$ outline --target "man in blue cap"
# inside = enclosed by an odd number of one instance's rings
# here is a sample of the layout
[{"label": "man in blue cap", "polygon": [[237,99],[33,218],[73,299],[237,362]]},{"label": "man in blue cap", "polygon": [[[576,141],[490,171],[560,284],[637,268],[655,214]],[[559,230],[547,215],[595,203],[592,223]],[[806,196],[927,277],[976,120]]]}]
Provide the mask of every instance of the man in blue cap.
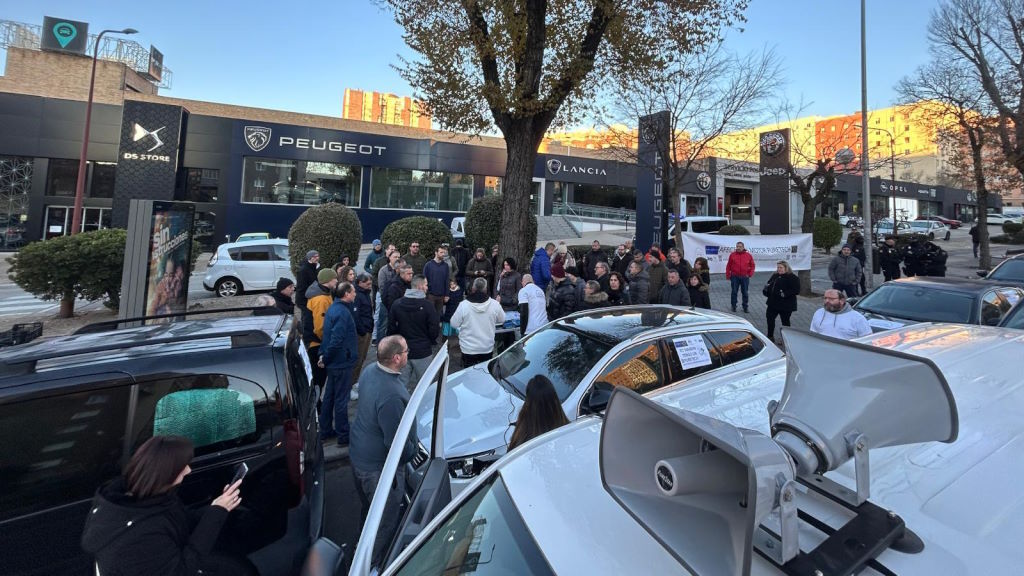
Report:
[{"label": "man in blue cap", "polygon": [[378,239],[374,239],[372,243],[372,249],[366,258],[364,265],[364,271],[371,274],[373,266],[377,259],[383,256],[383,249],[381,241]]}]

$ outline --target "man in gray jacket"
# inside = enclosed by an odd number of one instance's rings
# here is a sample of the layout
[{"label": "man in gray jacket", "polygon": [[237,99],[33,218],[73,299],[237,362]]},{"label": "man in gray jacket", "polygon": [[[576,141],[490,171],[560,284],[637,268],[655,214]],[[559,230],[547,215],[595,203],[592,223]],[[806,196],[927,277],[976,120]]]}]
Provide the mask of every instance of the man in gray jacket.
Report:
[{"label": "man in gray jacket", "polygon": [[832,288],[838,290],[845,292],[848,297],[853,297],[858,295],[857,291],[863,271],[859,260],[851,255],[852,251],[848,244],[844,244],[840,252],[831,261],[828,268],[828,272],[829,278],[832,282]]}]

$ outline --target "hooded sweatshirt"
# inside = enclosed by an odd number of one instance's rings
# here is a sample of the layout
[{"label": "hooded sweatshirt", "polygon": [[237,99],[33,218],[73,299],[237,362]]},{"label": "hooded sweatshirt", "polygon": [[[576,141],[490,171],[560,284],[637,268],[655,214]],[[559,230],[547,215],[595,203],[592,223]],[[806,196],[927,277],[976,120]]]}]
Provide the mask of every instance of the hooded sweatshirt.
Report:
[{"label": "hooded sweatshirt", "polygon": [[865,317],[854,310],[846,303],[840,311],[835,313],[830,312],[823,308],[818,309],[813,316],[810,327],[811,331],[825,335],[846,340],[857,337],[870,335],[872,331]]},{"label": "hooded sweatshirt", "polygon": [[861,263],[855,256],[845,256],[840,253],[835,256],[828,265],[828,274],[831,281],[838,284],[851,285],[859,283],[862,272]]},{"label": "hooded sweatshirt", "polygon": [[500,304],[496,301],[487,297],[485,293],[473,292],[458,307],[451,319],[451,325],[459,330],[459,345],[463,354],[487,354],[493,351],[494,346],[496,326],[505,322],[505,314]]},{"label": "hooded sweatshirt", "polygon": [[427,301],[423,290],[410,289],[405,290],[405,295],[394,302],[389,313],[390,330],[389,334],[401,334],[405,339],[409,349],[409,358],[414,360],[430,357],[432,353],[432,347],[440,335],[440,319],[433,304]]},{"label": "hooded sweatshirt", "polygon": [[228,510],[210,505],[192,516],[173,492],[141,500],[127,494],[122,479],[118,478],[100,488],[93,499],[82,535],[82,548],[95,558],[101,574],[105,576],[123,576],[141,574],[160,576],[178,576],[197,574],[204,557],[211,553],[223,525],[228,516]]}]

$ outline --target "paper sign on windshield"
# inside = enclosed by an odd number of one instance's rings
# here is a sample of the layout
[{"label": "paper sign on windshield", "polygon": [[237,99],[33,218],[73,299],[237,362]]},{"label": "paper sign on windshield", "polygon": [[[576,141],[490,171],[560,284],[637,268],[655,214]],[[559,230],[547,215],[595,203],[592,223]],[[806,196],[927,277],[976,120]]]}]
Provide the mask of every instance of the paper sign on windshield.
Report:
[{"label": "paper sign on windshield", "polygon": [[313,374],[310,359],[306,350],[305,346],[300,343],[297,347],[299,354],[303,361],[304,368],[310,385],[314,384],[313,383]]},{"label": "paper sign on windshield", "polygon": [[710,365],[712,361],[703,337],[699,335],[687,336],[672,339],[678,357],[683,369],[690,369]]}]

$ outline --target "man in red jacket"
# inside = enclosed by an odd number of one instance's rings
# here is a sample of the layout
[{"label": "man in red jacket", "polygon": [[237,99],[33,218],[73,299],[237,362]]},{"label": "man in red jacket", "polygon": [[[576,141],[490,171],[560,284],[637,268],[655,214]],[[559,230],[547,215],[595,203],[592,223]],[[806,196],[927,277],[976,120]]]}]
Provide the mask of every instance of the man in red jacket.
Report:
[{"label": "man in red jacket", "polygon": [[749,312],[748,306],[749,300],[748,296],[749,282],[755,271],[755,264],[752,255],[746,251],[743,242],[737,242],[735,249],[729,256],[726,269],[726,277],[731,281],[731,297],[730,301],[732,312],[736,312],[737,304],[737,293],[741,288],[743,309],[745,313]]}]

